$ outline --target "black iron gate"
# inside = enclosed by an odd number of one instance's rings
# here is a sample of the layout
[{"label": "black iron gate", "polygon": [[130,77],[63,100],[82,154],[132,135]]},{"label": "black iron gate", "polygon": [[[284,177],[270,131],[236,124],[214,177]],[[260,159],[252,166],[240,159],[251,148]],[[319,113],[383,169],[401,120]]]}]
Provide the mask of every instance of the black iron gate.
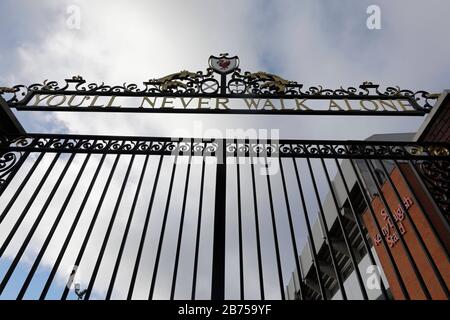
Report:
[{"label": "black iron gate", "polygon": [[[0,127],[0,299],[343,299],[434,298],[438,294],[429,287],[431,281],[448,298],[448,273],[440,262],[448,262],[449,206],[448,193],[450,145],[442,143],[345,141],[186,139],[45,134],[27,134],[15,120],[10,109],[36,111],[209,113],[214,114],[392,115],[423,116],[431,110],[430,101],[438,98],[423,91],[415,92],[391,87],[381,92],[378,85],[366,82],[357,88],[331,90],[313,86],[305,90],[302,85],[265,72],[240,73],[238,57],[210,57],[210,67],[206,73],[184,71],[144,82],[144,89],[132,84],[120,86],[89,84],[79,76],[68,79],[63,87],[54,82],[0,89],[0,94],[11,94],[7,102],[0,97],[0,114],[5,120]],[[412,202],[424,215],[419,220],[407,211]],[[375,248],[384,248],[382,262]],[[380,208],[387,227],[378,219]],[[399,259],[393,250],[400,250],[403,258]],[[196,107],[191,107],[192,99],[198,99]],[[228,103],[240,98],[238,106]]]},{"label": "black iron gate", "polygon": [[[194,299],[255,298],[260,299],[287,298],[286,288],[293,270],[299,299],[356,298],[390,297],[383,279],[375,296],[368,292],[367,275],[359,265],[366,254],[370,265],[378,265],[360,214],[367,209],[374,219],[369,183],[386,202],[382,186],[388,183],[402,205],[403,201],[391,178],[391,171],[398,168],[416,203],[423,205],[405,177],[405,171],[412,171],[418,177],[423,175],[422,164],[448,161],[448,145],[408,143],[313,141],[254,141],[187,139],[169,139],[59,135],[26,135],[3,138],[1,148],[2,159],[1,210],[2,244],[0,250],[2,262],[1,295],[17,298],[76,298],[70,290],[76,271],[81,272],[76,292],[83,298],[175,298]],[[403,238],[399,237],[398,242],[404,249],[425,295],[431,298],[420,270]],[[403,282],[405,277],[391,256],[391,261],[406,298],[410,295]],[[429,261],[434,261],[423,236],[409,219]],[[445,289],[445,275],[432,263],[432,270]],[[74,268],[68,272],[61,265],[63,261]],[[154,257],[147,261],[142,257],[150,251]],[[346,283],[352,273],[356,279],[352,285]],[[389,216],[394,219],[395,212],[388,209]],[[389,246],[383,236],[381,245]],[[192,242],[189,248],[183,242]],[[301,261],[309,256],[310,262]]]}]

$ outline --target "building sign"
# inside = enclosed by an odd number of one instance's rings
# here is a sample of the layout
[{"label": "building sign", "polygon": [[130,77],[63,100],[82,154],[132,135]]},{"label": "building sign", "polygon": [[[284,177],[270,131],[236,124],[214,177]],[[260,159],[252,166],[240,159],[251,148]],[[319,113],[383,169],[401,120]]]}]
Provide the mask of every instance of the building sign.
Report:
[{"label": "building sign", "polygon": [[267,72],[242,72],[239,68],[239,58],[223,54],[217,57],[212,55],[209,59],[209,68],[205,71],[192,72],[185,70],[143,82],[142,85],[128,84],[114,86],[103,84],[89,83],[80,76],[74,76],[62,85],[55,81],[45,81],[41,84],[33,84],[29,86],[19,85],[9,88],[0,88],[0,93],[9,94],[8,105],[19,110],[58,111],[156,112],[167,113],[216,113],[239,114],[319,114],[342,115],[423,115],[429,112],[437,96],[424,91],[403,90],[398,87],[388,87],[382,91],[379,85],[367,81],[357,87],[326,89],[321,86],[304,87],[304,85]]},{"label": "building sign", "polygon": [[354,111],[376,111],[415,112],[416,110],[412,104],[407,100],[393,100],[369,99],[353,100],[345,99],[341,100],[331,99],[300,99],[296,98],[292,99],[281,98],[277,99],[265,98],[239,98],[217,97],[172,97],[168,96],[158,97],[126,97],[114,95],[108,96],[91,95],[37,94],[34,97],[26,106],[31,107],[39,107],[46,108],[50,107],[71,108],[75,107],[80,108],[107,108],[111,109],[120,108],[138,108],[164,110],[170,109],[175,110],[195,110],[199,111],[210,110],[228,110],[235,111],[239,110],[254,111],[294,111],[300,113],[307,111],[335,111],[339,112]]},{"label": "building sign", "polygon": [[[394,222],[392,220],[389,216],[385,208],[380,210],[380,214],[384,221],[385,221],[384,225],[380,225],[383,234],[389,247],[393,247],[399,240],[399,237],[404,235],[407,232],[402,222],[405,218],[406,213],[400,203],[396,209],[391,212],[394,218]],[[403,203],[404,207],[408,210],[413,204],[412,199],[408,196],[403,197]],[[376,246],[380,245],[382,241],[381,237],[382,236],[378,233],[373,236],[373,241]],[[396,232],[393,224],[396,223],[400,232],[400,235]]]},{"label": "building sign", "polygon": [[[450,266],[446,246],[448,233],[444,228],[440,229],[441,218],[439,210],[434,206],[433,202],[410,163],[401,162],[389,172],[392,183],[384,183],[378,193],[371,199],[371,208],[367,208],[362,215],[362,219],[382,267],[389,285],[390,291],[394,299],[428,299],[424,289],[425,287],[433,299],[448,299],[447,288],[449,284],[446,277],[439,279],[439,275],[447,275]],[[423,276],[423,282],[420,281],[419,274]],[[444,242],[439,241],[440,236]],[[387,207],[391,209],[389,214]],[[434,227],[431,223],[436,223]],[[397,191],[393,190],[394,186]]]}]

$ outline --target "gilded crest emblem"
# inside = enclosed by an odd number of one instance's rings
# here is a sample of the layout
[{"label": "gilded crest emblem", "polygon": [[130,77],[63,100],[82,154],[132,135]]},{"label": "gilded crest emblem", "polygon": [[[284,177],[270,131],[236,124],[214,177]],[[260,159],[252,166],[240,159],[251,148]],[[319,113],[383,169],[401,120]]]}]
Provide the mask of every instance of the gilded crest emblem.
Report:
[{"label": "gilded crest emblem", "polygon": [[238,68],[239,64],[239,58],[236,56],[232,57],[228,57],[227,53],[223,54],[219,54],[221,55],[218,57],[214,56],[210,56],[209,59],[209,66],[216,72],[222,74],[227,74],[232,72]]}]

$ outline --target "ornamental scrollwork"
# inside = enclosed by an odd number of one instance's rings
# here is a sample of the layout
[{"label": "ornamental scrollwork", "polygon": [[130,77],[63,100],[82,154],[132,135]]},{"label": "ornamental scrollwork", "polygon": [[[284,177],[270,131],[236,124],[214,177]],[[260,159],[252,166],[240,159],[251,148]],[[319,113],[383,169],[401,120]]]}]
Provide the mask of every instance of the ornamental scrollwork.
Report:
[{"label": "ornamental scrollwork", "polygon": [[0,194],[3,189],[3,188],[6,184],[9,176],[11,175],[19,160],[23,155],[23,153],[10,151],[11,152],[3,152],[3,154],[0,150]]},{"label": "ornamental scrollwork", "polygon": [[125,138],[98,136],[88,136],[31,134],[26,136],[2,137],[2,149],[10,151],[52,152],[82,152],[105,153],[130,153],[143,154],[147,153],[164,154],[196,154],[210,155],[218,152],[227,156],[269,156],[292,157],[339,158],[406,159],[448,159],[450,155],[450,146],[446,144],[431,144],[410,142],[372,142],[318,141],[287,140],[273,141],[266,141],[214,139],[153,138],[135,137]]},{"label": "ornamental scrollwork", "polygon": [[[156,79],[154,79],[144,82],[146,92],[151,93],[202,93],[205,87],[205,83],[208,81],[214,81],[211,70],[207,70],[207,73],[199,72],[192,72],[184,70],[179,72],[175,73]],[[218,91],[218,82],[217,85],[214,92]]]},{"label": "ornamental scrollwork", "polygon": [[[377,84],[367,81],[356,87],[331,89],[320,86],[311,86],[307,87],[295,81],[288,80],[278,75],[261,71],[253,72],[241,71],[236,63],[234,68],[226,72],[222,72],[211,67],[207,68],[205,72],[201,71],[195,72],[184,70],[161,77],[148,80],[139,85],[134,83],[125,83],[113,86],[102,83],[88,83],[82,76],[77,75],[65,80],[63,84],[53,81],[46,80],[42,83],[35,83],[28,86],[18,85],[11,87],[0,87],[0,94],[4,95],[8,103],[12,105],[21,105],[30,94],[36,93],[59,94],[78,94],[93,95],[97,94],[145,95],[163,94],[180,95],[216,95],[220,94],[229,97],[254,97],[260,95],[267,97],[279,98],[300,97],[306,98],[355,97],[376,97],[382,99],[406,99],[414,101],[416,105],[424,110],[429,110],[437,100],[439,94],[432,94],[426,91],[415,91],[402,89],[397,86],[390,86],[383,89]],[[236,57],[230,58],[225,55],[213,58],[224,60],[222,65],[226,68]]]},{"label": "ornamental scrollwork", "polygon": [[28,135],[24,136],[4,137],[2,144],[4,150],[39,152],[78,152],[109,153],[162,154],[203,154],[207,155],[216,152],[220,146],[218,142],[210,139],[199,140],[195,139],[169,138],[129,138],[129,139],[110,137],[96,136],[82,136],[76,137],[69,135]]},{"label": "ornamental scrollwork", "polygon": [[425,183],[437,204],[448,220],[450,220],[450,161],[430,161],[426,160],[424,161],[417,162],[417,168]]}]

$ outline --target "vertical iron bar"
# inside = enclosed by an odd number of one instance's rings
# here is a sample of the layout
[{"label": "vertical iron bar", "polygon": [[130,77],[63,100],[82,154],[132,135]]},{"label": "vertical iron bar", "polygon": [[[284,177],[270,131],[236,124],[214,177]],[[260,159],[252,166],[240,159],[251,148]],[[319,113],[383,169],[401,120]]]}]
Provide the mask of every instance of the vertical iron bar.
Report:
[{"label": "vertical iron bar", "polygon": [[0,187],[0,197],[6,189],[9,184],[12,180],[16,174],[22,166],[22,165],[28,157],[30,153],[29,150],[22,155],[21,156],[19,160],[14,166],[13,170],[12,171],[5,180],[3,184]]},{"label": "vertical iron bar", "polygon": [[[351,196],[349,187],[347,183],[340,164],[339,163],[338,159],[334,159],[340,176],[343,182],[345,191],[346,191],[347,197],[349,199],[349,203],[353,217],[354,217],[358,230],[358,232],[360,235],[372,265],[376,265],[376,262],[370,247],[367,240],[366,235],[363,230],[363,227],[359,218],[357,215],[356,210],[353,204],[353,200]],[[381,290],[386,300],[388,297],[384,283],[380,278],[380,284]]]},{"label": "vertical iron bar", "polygon": [[2,257],[5,251],[16,232],[35,200],[42,187],[46,181],[61,154],[62,153],[57,153],[54,157],[52,161],[38,185],[34,191],[27,204],[5,240],[0,249],[0,257]]},{"label": "vertical iron bar", "polygon": [[382,201],[384,207],[385,207],[389,217],[393,222],[394,229],[398,233],[401,244],[406,253],[407,258],[412,267],[416,277],[418,280],[421,288],[427,299],[432,298],[421,275],[409,249],[404,240],[400,235],[401,233],[395,221],[391,210],[385,198],[378,181],[375,176],[373,170],[374,170],[372,166],[371,162],[364,158],[365,163],[369,170],[370,175],[375,184],[378,193]]},{"label": "vertical iron bar", "polygon": [[256,241],[257,247],[258,267],[258,271],[260,286],[260,296],[261,300],[265,300],[264,285],[263,272],[262,263],[261,244],[261,240],[259,228],[258,207],[257,203],[256,186],[255,178],[253,154],[253,150],[251,147],[251,141],[246,140],[245,144],[247,141],[249,145],[250,161],[251,168],[252,184],[253,197],[254,207],[255,221]]},{"label": "vertical iron bar", "polygon": [[245,300],[244,275],[244,270],[243,247],[242,225],[242,221],[241,195],[240,170],[238,141],[236,138],[235,142],[236,146],[236,155],[237,177],[237,198],[238,204],[237,202],[238,214],[238,230],[239,252],[239,268],[240,290],[240,300]]},{"label": "vertical iron bar", "polygon": [[[185,182],[183,199],[181,215],[180,220],[180,225],[178,235],[176,252],[174,266],[172,281],[171,289],[170,300],[174,299],[176,284],[177,277],[180,252],[181,246],[181,242],[183,234],[184,224],[185,213],[187,200],[188,191],[192,156],[193,148],[191,148],[191,153],[188,159],[187,169]],[[191,147],[194,144],[191,138]]]},{"label": "vertical iron bar", "polygon": [[[359,187],[361,191],[367,207],[369,208],[370,215],[376,227],[378,233],[381,235],[383,234],[370,199],[370,194],[369,196],[368,191],[364,186],[362,179],[359,175],[359,172],[355,164],[353,159],[349,159],[353,170],[358,182]],[[396,262],[393,257],[385,238],[382,235],[381,239],[383,244],[384,249],[388,255],[390,264],[394,270],[397,279],[405,299],[409,300],[410,298],[409,294],[407,290],[404,282],[399,270]]]},{"label": "vertical iron bar", "polygon": [[59,176],[59,177],[49,194],[43,206],[32,225],[18,251],[15,256],[13,261],[6,273],[0,284],[0,294],[2,293],[21,258],[27,247],[29,243],[44,215],[47,210],[48,206],[52,200],[62,181],[76,154],[77,153],[72,153],[70,157]]},{"label": "vertical iron bar", "polygon": [[[322,279],[320,279],[319,285],[322,285],[322,288],[319,287],[320,292],[317,292],[317,291],[313,289],[320,297],[323,300],[327,300],[325,290],[323,287]],[[313,241],[309,235],[307,235],[308,246],[310,251],[315,253],[315,247],[313,252],[313,250],[312,246],[314,245],[313,242]],[[311,261],[314,266],[316,270],[316,276],[320,277],[320,274],[318,270],[318,263],[317,261],[313,256]],[[305,283],[306,283],[306,278],[304,279]],[[322,293],[323,291],[323,295]]]},{"label": "vertical iron bar", "polygon": [[353,266],[362,295],[364,300],[368,300],[368,296],[365,288],[359,268],[358,263],[357,263],[348,238],[341,216],[340,208],[334,189],[333,184],[330,178],[325,162],[323,158],[320,159],[325,174],[328,185],[329,185],[333,200],[336,210],[338,223],[342,232],[347,251],[349,252],[351,262]]},{"label": "vertical iron bar", "polygon": [[109,222],[105,236],[98,256],[88,286],[87,290],[84,297],[85,301],[89,299],[98,273],[103,256],[106,249],[115,220],[119,207],[122,201],[123,195],[126,185],[128,181],[129,175],[135,159],[135,154],[132,154],[130,161],[128,165],[122,185],[118,196],[116,202],[112,215]]},{"label": "vertical iron bar", "polygon": [[148,226],[155,197],[157,186],[159,179],[164,155],[160,155],[159,163],[157,168],[149,203],[144,223],[140,241],[135,263],[134,266],[129,288],[127,296],[127,300],[131,300],[134,289],[135,284],[140,263],[143,249],[147,233]]},{"label": "vertical iron bar", "polygon": [[[89,226],[81,247],[79,251],[76,259],[74,265],[76,267],[78,267],[88,243],[100,210],[103,204],[103,202],[114,174],[119,160],[122,154],[118,154],[115,158],[113,165],[108,177],[95,211],[92,219]],[[68,294],[70,289],[70,287],[66,285],[60,300],[66,300]]]},{"label": "vertical iron bar", "polygon": [[[391,189],[393,189],[403,211],[405,216],[409,222],[411,226],[423,252],[424,252],[428,262],[431,266],[432,270],[436,277],[442,288],[445,292],[447,297],[449,296],[449,292],[446,283],[437,267],[435,262],[428,249],[414,221],[410,216],[408,211],[405,206],[401,197],[390,176],[390,175],[385,166],[382,160],[378,160],[382,167],[383,171],[387,178]],[[426,212],[422,212],[424,216],[426,216]],[[393,224],[396,224],[396,221],[394,219]],[[406,183],[406,184],[408,188],[408,183]],[[398,237],[401,237],[400,233]]]},{"label": "vertical iron bar", "polygon": [[144,163],[141,171],[140,176],[133,201],[127,221],[126,225],[119,250],[115,265],[113,271],[110,281],[105,300],[109,300],[111,296],[115,282],[120,264],[125,246],[128,236],[129,231],[134,214],[141,187],[146,170],[149,157],[148,153],[145,157]]},{"label": "vertical iron bar", "polygon": [[148,300],[152,300],[153,296],[159,265],[160,256],[163,242],[164,238],[165,230],[168,214],[170,203],[174,180],[177,164],[179,152],[175,156],[172,168],[171,178],[170,180],[168,193],[162,224],[161,231],[158,243],[157,252],[154,264],[153,270],[150,290]]},{"label": "vertical iron bar", "polygon": [[314,189],[319,208],[319,217],[322,223],[325,233],[323,241],[327,244],[330,254],[331,260],[338,284],[339,288],[340,288],[343,300],[347,300],[347,296],[345,290],[340,272],[339,271],[335,256],[334,247],[333,249],[332,241],[329,234],[329,231],[322,205],[314,175],[312,167],[309,158],[306,158],[310,174]]},{"label": "vertical iron bar", "polygon": [[269,202],[271,214],[272,226],[274,240],[276,256],[277,264],[278,277],[280,287],[281,299],[285,301],[285,293],[284,289],[283,276],[281,264],[281,259],[279,249],[278,236],[276,224],[276,220],[274,210],[272,194],[271,187],[269,172],[268,167],[268,160],[266,156],[266,151],[264,151],[265,164],[264,165],[266,169],[266,175],[267,185],[269,197]]},{"label": "vertical iron bar", "polygon": [[225,144],[224,140],[220,140],[221,142],[219,145],[220,150],[217,154],[216,159],[217,159],[216,174],[215,201],[214,224],[213,236],[214,234],[213,247],[212,278],[211,295],[211,300],[224,300],[225,286],[225,235],[226,213],[226,161]]},{"label": "vertical iron bar", "polygon": [[299,278],[299,291],[301,300],[305,300],[305,294],[302,280],[304,279],[300,266],[299,261],[299,255],[296,242],[296,238],[294,230],[293,221],[289,201],[286,184],[282,162],[281,156],[279,158],[280,172],[282,180],[283,191],[287,209],[289,225],[292,244],[297,273]]},{"label": "vertical iron bar", "polygon": [[307,226],[308,238],[310,242],[310,247],[313,259],[312,262],[315,268],[321,296],[323,300],[327,299],[318,263],[319,263],[316,249],[313,238],[311,224],[309,218],[307,209],[303,190],[296,161],[294,157],[292,157],[295,173],[296,178],[299,189],[300,195],[303,211],[305,221]]},{"label": "vertical iron bar", "polygon": [[72,198],[74,190],[77,186],[80,179],[90,158],[91,154],[89,153],[85,158],[80,169],[78,173],[60,210],[51,229],[48,234],[37,256],[17,297],[17,300],[22,300],[31,281],[35,273],[46,250],[59,224],[61,219],[64,214],[69,202]]},{"label": "vertical iron bar", "polygon": [[[202,159],[202,167],[200,187],[199,200],[199,205],[197,221],[197,227],[195,239],[195,248],[194,259],[193,274],[193,278],[191,296],[191,300],[195,300],[196,289],[197,281],[197,274],[199,250],[199,245],[201,230],[201,223],[203,204],[204,180],[206,163],[205,162],[205,154],[203,154]],[[206,142],[204,146],[203,152],[205,152],[206,146]]]},{"label": "vertical iron bar", "polygon": [[[37,167],[44,156],[46,152],[41,152],[26,176],[18,188],[0,216],[0,225],[4,219],[14,203],[27,183]],[[48,139],[47,143],[43,146],[45,148],[50,145],[53,141],[52,139]]]},{"label": "vertical iron bar", "polygon": [[47,294],[51,284],[55,276],[63,257],[72,237],[76,227],[78,223],[87,201],[91,193],[93,187],[96,181],[104,161],[106,157],[106,154],[103,154],[100,160],[92,179],[83,199],[78,211],[73,221],[67,236],[59,253],[57,258],[54,263],[51,271],[47,279],[39,299],[44,300]]},{"label": "vertical iron bar", "polygon": [[226,82],[226,76],[227,78],[226,74],[221,74],[220,91],[221,94],[226,94],[227,87]]},{"label": "vertical iron bar", "polygon": [[0,225],[4,219],[11,208],[26,185],[37,167],[40,163],[45,154],[43,151],[42,153],[40,153],[38,157],[20,185],[17,189],[0,216]]}]

